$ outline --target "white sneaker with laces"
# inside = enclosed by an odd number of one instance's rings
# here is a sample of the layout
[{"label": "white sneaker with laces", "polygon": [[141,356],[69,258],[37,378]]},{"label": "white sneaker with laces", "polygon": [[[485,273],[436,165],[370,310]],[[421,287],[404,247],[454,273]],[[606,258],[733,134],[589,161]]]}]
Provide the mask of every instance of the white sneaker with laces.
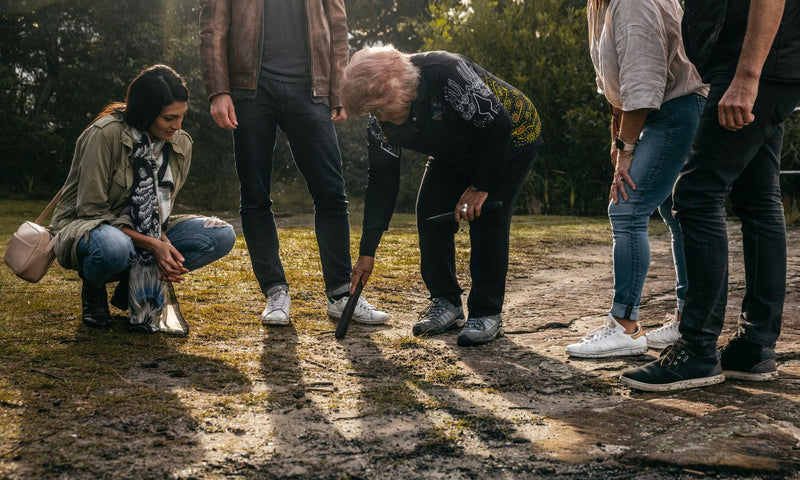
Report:
[{"label": "white sneaker with laces", "polygon": [[648,349],[646,337],[640,326],[634,334],[626,334],[623,326],[619,324],[610,313],[605,322],[600,326],[590,331],[579,343],[571,344],[566,347],[566,352],[569,356],[581,358],[602,358],[616,356],[637,355],[645,353]]},{"label": "white sneaker with laces", "polygon": [[[352,320],[359,323],[374,325],[385,323],[389,318],[388,314],[377,309],[365,300],[362,295],[358,300],[353,315]],[[348,300],[349,295],[336,300],[328,298],[327,312],[330,317],[337,320],[341,318],[343,311]]]},{"label": "white sneaker with laces", "polygon": [[646,334],[647,346],[652,349],[661,350],[675,343],[680,337],[678,315],[678,311],[676,308],[674,315],[670,321],[657,329]]},{"label": "white sneaker with laces", "polygon": [[265,325],[277,325],[281,326],[289,324],[290,297],[288,291],[281,286],[271,288],[268,292],[267,297],[267,306],[261,314],[262,323]]}]

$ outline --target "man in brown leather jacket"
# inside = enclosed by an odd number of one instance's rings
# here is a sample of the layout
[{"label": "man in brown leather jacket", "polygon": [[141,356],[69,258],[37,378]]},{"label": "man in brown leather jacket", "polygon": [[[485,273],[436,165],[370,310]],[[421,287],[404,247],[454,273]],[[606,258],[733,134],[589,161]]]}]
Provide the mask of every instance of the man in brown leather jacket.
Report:
[{"label": "man in brown leather jacket", "polygon": [[[260,318],[265,325],[285,325],[289,323],[289,287],[279,255],[279,244],[270,195],[276,128],[280,127],[287,135],[295,163],[304,176],[315,205],[315,227],[328,303],[327,312],[331,317],[339,318],[349,294],[351,266],[348,212],[338,144],[333,123],[347,119],[339,100],[340,80],[349,56],[344,0],[203,0],[200,17],[200,48],[206,92],[211,103],[211,115],[219,126],[233,131],[236,167],[240,182],[242,227],[255,275],[268,302]],[[365,323],[383,323],[388,317],[361,298],[352,319]]]}]

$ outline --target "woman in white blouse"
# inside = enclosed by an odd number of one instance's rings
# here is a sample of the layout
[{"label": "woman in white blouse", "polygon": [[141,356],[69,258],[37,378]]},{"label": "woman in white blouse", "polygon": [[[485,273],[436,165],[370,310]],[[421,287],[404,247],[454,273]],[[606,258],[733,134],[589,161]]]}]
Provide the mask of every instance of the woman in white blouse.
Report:
[{"label": "woman in white blouse", "polygon": [[[587,5],[591,57],[596,73],[598,93],[603,94],[611,105],[611,142],[610,153],[614,174],[610,189],[608,211],[613,236],[614,296],[609,314],[602,325],[592,330],[579,342],[566,347],[569,356],[592,358],[643,354],[650,348],[664,348],[678,339],[678,324],[687,288],[680,228],[671,211],[672,204],[671,191],[680,169],[688,153],[708,89],[686,56],[681,38],[682,9],[677,0],[588,0]],[[638,323],[640,301],[650,262],[648,227],[650,217],[656,208],[670,229],[677,280],[676,285],[677,306],[674,319],[646,336]]]}]

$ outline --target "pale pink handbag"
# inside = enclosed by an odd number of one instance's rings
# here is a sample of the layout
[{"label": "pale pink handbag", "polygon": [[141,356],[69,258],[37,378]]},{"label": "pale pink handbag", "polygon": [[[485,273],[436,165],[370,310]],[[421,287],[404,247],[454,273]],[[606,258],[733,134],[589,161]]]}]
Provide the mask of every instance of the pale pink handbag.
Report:
[{"label": "pale pink handbag", "polygon": [[27,221],[22,224],[14,234],[8,243],[4,258],[5,263],[18,277],[29,282],[36,283],[46,274],[55,257],[54,248],[57,237],[52,235],[41,223],[54,207],[60,198],[63,191],[63,187],[45,208],[38,218],[33,222]]}]

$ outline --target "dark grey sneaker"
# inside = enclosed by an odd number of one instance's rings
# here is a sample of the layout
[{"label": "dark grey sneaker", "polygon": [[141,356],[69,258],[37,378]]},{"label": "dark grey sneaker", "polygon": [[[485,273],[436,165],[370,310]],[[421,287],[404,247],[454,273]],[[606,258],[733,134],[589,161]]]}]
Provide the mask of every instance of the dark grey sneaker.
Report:
[{"label": "dark grey sneaker", "polygon": [[444,298],[433,298],[430,304],[420,313],[418,322],[413,325],[412,332],[414,336],[439,334],[454,328],[461,328],[465,323],[465,319],[462,307],[453,305],[450,301]]},{"label": "dark grey sneaker", "polygon": [[751,342],[737,335],[732,338],[727,344],[720,348],[721,365],[726,378],[753,381],[768,381],[778,377],[774,349]]},{"label": "dark grey sneaker", "polygon": [[459,334],[457,340],[458,346],[476,346],[488,343],[503,335],[503,327],[501,313],[496,315],[477,317],[471,317],[467,320],[466,324]]},{"label": "dark grey sneaker", "polygon": [[640,367],[624,372],[620,377],[621,383],[634,389],[653,392],[664,392],[711,385],[723,382],[725,378],[717,353],[705,357],[696,355],[688,350],[683,342],[679,341],[663,350],[657,360]]}]

